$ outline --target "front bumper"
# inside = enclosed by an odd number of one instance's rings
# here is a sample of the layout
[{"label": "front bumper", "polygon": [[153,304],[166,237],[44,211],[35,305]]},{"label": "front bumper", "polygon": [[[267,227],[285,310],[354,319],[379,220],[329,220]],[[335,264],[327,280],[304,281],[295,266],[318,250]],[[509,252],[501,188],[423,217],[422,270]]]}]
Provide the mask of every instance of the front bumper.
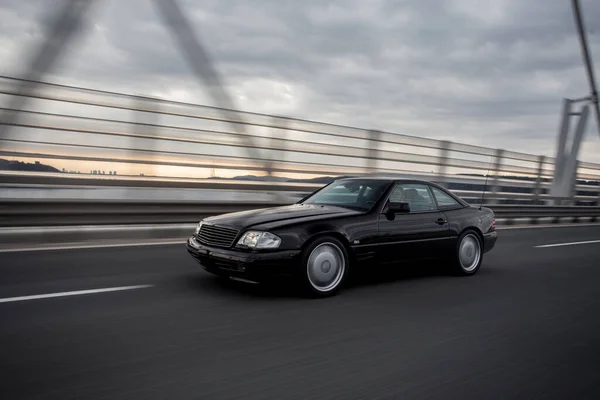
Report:
[{"label": "front bumper", "polygon": [[497,231],[493,231],[488,233],[484,234],[484,243],[483,250],[484,248],[484,253],[486,253],[493,249],[496,243],[498,236]]},{"label": "front bumper", "polygon": [[214,274],[241,278],[256,281],[261,281],[273,277],[280,277],[291,276],[299,262],[300,250],[283,250],[259,252],[217,248],[206,246],[196,241],[194,237],[190,237],[187,242],[186,247],[189,254],[200,263],[201,266],[207,271]]}]

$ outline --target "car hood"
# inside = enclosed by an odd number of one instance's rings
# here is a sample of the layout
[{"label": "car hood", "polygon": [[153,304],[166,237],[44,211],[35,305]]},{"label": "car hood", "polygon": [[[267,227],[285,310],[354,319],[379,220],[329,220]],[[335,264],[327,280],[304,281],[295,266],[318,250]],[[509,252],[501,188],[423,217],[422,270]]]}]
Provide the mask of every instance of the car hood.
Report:
[{"label": "car hood", "polygon": [[249,228],[256,225],[283,222],[300,222],[304,219],[308,219],[313,220],[318,217],[328,218],[327,217],[359,214],[361,212],[340,207],[317,205],[311,205],[295,204],[293,205],[276,207],[244,211],[225,214],[211,217],[204,219],[204,222],[237,229]]}]

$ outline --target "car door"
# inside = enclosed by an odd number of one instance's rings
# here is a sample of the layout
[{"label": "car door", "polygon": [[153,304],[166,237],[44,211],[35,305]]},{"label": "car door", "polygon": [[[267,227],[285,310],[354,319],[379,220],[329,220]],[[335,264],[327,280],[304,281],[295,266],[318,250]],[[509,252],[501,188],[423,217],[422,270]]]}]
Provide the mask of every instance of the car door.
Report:
[{"label": "car door", "polygon": [[448,222],[448,230],[447,234],[450,239],[445,247],[440,250],[450,253],[451,255],[455,250],[456,242],[463,226],[465,217],[468,213],[464,212],[468,207],[462,204],[450,193],[447,190],[433,186],[430,186],[439,210],[445,214]]},{"label": "car door", "polygon": [[418,183],[397,183],[391,193],[387,202],[403,202],[408,203],[410,210],[406,212],[395,213],[391,215],[383,213],[379,216],[378,239],[379,258],[383,264],[394,264],[428,258],[435,256],[449,236],[448,224],[445,214],[438,209],[429,185]]}]

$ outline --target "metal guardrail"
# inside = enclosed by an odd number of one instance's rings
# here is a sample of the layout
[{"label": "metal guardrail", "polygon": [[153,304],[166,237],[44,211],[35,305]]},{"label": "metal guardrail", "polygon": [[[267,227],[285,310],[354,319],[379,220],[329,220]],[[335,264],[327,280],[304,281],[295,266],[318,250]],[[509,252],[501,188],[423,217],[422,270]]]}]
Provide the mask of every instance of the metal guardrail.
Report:
[{"label": "metal guardrail", "polygon": [[[288,203],[262,202],[258,203],[242,202],[228,203],[194,202],[110,201],[106,202],[86,201],[10,201],[2,200],[0,204],[0,227],[50,226],[101,225],[152,224],[196,223],[203,217],[225,213],[290,204]],[[600,207],[509,205],[500,205],[491,206],[498,219],[529,219],[533,221],[542,218],[587,218],[594,220],[600,217]]]}]

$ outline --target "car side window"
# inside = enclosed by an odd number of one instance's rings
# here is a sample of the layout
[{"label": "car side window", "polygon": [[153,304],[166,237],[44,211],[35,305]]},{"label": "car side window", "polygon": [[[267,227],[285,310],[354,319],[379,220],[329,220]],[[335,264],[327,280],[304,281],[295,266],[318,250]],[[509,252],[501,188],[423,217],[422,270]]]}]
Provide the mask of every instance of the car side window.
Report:
[{"label": "car side window", "polygon": [[432,190],[439,206],[439,207],[443,208],[454,207],[460,206],[460,203],[449,195],[441,190],[437,188],[433,187],[431,187]]},{"label": "car side window", "polygon": [[390,195],[389,201],[392,202],[406,202],[405,196],[405,192],[404,191],[400,185],[397,185],[394,189]]},{"label": "car side window", "polygon": [[398,184],[394,189],[390,196],[390,202],[405,202],[409,204],[410,208],[410,212],[414,212],[433,211],[437,209],[434,201],[427,186],[423,184],[417,184],[408,183],[404,184]]}]

